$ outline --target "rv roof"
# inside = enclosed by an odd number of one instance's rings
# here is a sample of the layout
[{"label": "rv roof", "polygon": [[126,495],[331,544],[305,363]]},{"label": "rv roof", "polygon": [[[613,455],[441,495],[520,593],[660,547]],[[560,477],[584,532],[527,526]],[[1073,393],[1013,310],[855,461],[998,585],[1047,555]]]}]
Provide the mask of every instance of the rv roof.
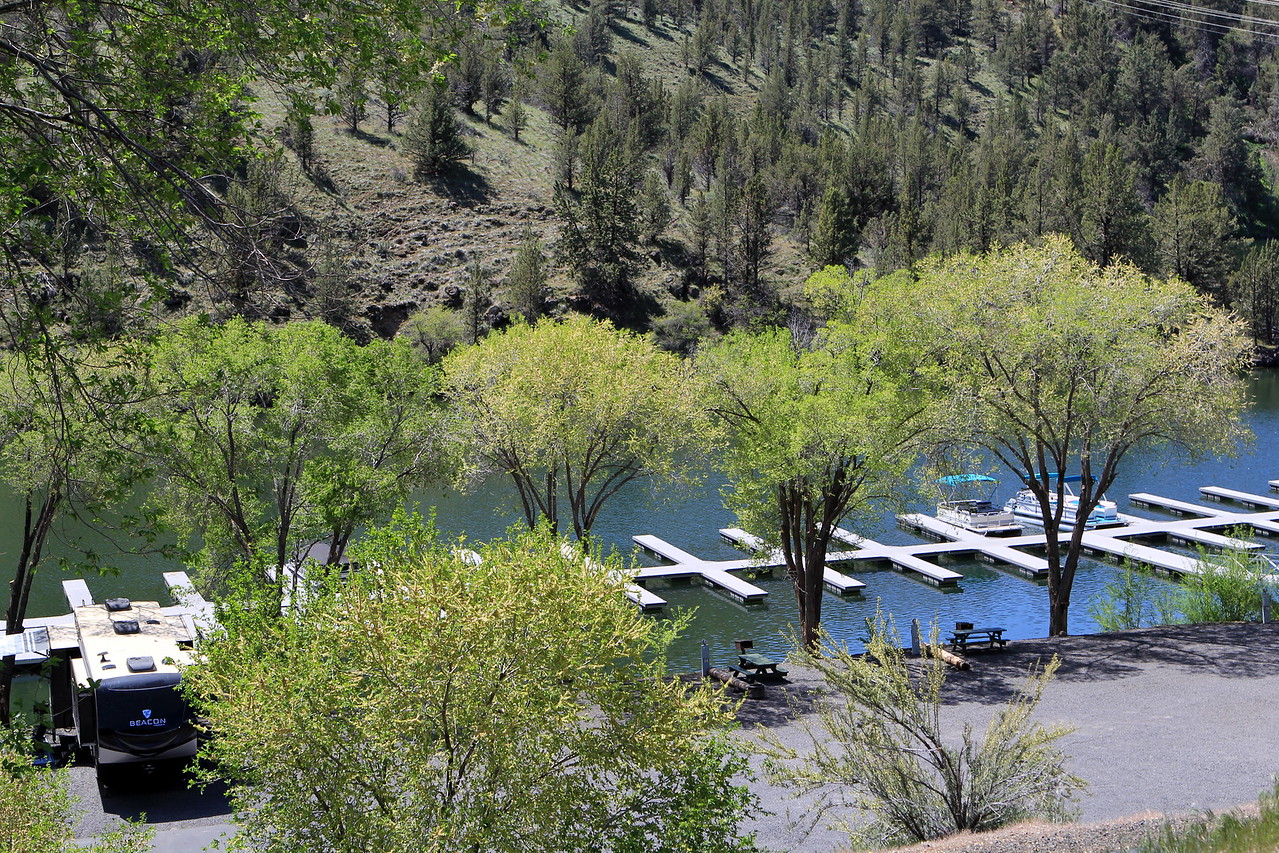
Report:
[{"label": "rv roof", "polygon": [[[179,647],[180,633],[162,612],[158,603],[134,601],[128,610],[109,612],[104,604],[76,607],[74,613],[80,648],[87,676],[92,679],[103,680],[135,674],[128,667],[128,658],[151,657],[157,672],[178,672],[173,662],[185,663],[190,660],[189,653]],[[137,621],[138,633],[118,634],[112,623],[127,620]]]}]

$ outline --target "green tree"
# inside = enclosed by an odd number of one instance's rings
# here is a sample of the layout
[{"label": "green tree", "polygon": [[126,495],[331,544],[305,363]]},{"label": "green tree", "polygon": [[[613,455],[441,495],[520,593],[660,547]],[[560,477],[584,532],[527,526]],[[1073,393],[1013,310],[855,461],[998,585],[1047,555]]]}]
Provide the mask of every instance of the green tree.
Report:
[{"label": "green tree", "polygon": [[448,87],[439,81],[432,81],[422,93],[417,110],[404,133],[404,151],[413,161],[413,175],[420,179],[439,174],[471,153],[471,148],[462,137],[462,128],[453,112],[453,104],[450,100]]},{"label": "green tree", "polygon": [[918,270],[917,302],[920,321],[911,329],[913,346],[930,351],[944,368],[953,395],[938,417],[943,433],[953,442],[979,446],[1018,475],[1037,498],[1046,535],[1050,636],[1066,635],[1074,577],[1082,551],[1082,525],[1062,537],[1063,485],[1057,473],[1077,471],[1081,476],[1078,513],[1085,518],[1112,484],[1130,451],[1162,445],[1175,448],[1191,457],[1231,451],[1246,432],[1239,419],[1244,393],[1240,372],[1249,346],[1240,325],[1183,282],[1153,280],[1127,264],[1102,268],[1080,257],[1064,238],[1053,237],[1043,245],[929,261]]},{"label": "green tree", "polygon": [[520,246],[512,262],[507,276],[506,291],[512,310],[524,317],[527,322],[532,323],[543,313],[547,292],[547,279],[546,262],[541,241],[531,229],[526,229]]},{"label": "green tree", "polygon": [[1188,181],[1179,174],[1154,208],[1154,227],[1159,253],[1166,273],[1183,279],[1206,291],[1220,290],[1225,283],[1227,265],[1229,261],[1229,239],[1236,226],[1219,185],[1202,181]]},{"label": "green tree", "polygon": [[532,327],[522,323],[486,337],[476,346],[455,350],[444,362],[445,392],[457,411],[471,458],[512,479],[527,523],[532,528],[544,519],[554,531],[563,527],[560,505],[566,502],[573,535],[587,537],[606,503],[631,481],[645,481],[656,487],[694,484],[698,480],[699,462],[715,438],[701,400],[701,387],[680,359],[658,349],[651,340],[575,315],[559,323],[544,320]]},{"label": "green tree", "polygon": [[454,113],[447,86],[435,79],[425,89],[419,101],[418,108],[406,130],[403,139],[403,148],[414,164],[414,176],[420,179],[437,175],[470,154],[470,147],[462,137],[461,128]]},{"label": "green tree", "polygon": [[603,303],[617,305],[629,296],[633,267],[637,258],[636,246],[640,236],[640,219],[637,196],[640,185],[638,166],[635,154],[604,117],[592,124],[582,137],[580,170],[576,192],[561,183],[555,186],[554,207],[562,225],[556,251],[574,274],[585,291]]},{"label": "green tree", "polygon": [[579,133],[590,123],[593,111],[586,79],[586,70],[581,61],[569,46],[562,45],[551,53],[539,76],[542,83],[542,101],[548,114],[563,133]]},{"label": "green tree", "polygon": [[364,72],[358,65],[351,63],[344,68],[338,82],[338,87],[335,93],[337,104],[337,111],[352,133],[358,132],[360,125],[367,116],[367,105],[368,101],[367,82]]},{"label": "green tree", "polygon": [[410,317],[400,333],[416,348],[421,352],[429,363],[438,364],[450,350],[463,343],[466,336],[465,324],[461,315],[458,311],[439,305],[435,305]]},{"label": "green tree", "polygon": [[[92,347],[62,350],[57,359],[43,359],[39,353],[6,353],[0,360],[0,417],[5,425],[0,435],[0,480],[17,496],[22,518],[13,520],[20,535],[20,549],[13,555],[4,618],[5,634],[22,634],[33,585],[39,571],[49,568],[50,558],[45,549],[60,520],[71,518],[94,520],[106,509],[128,500],[134,487],[146,474],[132,450],[130,435],[138,427],[120,401],[135,398],[137,370],[130,351]],[[0,725],[8,727],[15,659],[11,655],[0,660]]]},{"label": "green tree", "polygon": [[736,819],[755,799],[734,779],[745,761],[723,732],[732,719],[718,692],[666,678],[664,650],[684,620],[666,629],[625,604],[617,578],[543,533],[487,545],[475,565],[411,520],[373,533],[355,552],[360,563],[378,570],[354,573],[345,585],[321,588],[299,611],[277,620],[231,608],[221,619],[226,629],[203,647],[200,663],[184,672],[183,682],[219,734],[205,745],[216,776],[230,781],[242,834],[261,851],[436,851],[517,849],[539,851],[731,851],[756,849],[736,828]]},{"label": "green tree", "polygon": [[1238,269],[1229,279],[1228,291],[1231,307],[1248,320],[1254,340],[1273,345],[1279,332],[1279,245],[1274,241],[1264,241],[1254,245],[1244,257]]},{"label": "green tree", "polygon": [[947,667],[939,661],[907,662],[892,621],[878,616],[871,623],[866,655],[856,657],[826,637],[819,648],[803,652],[802,661],[819,673],[827,690],[815,713],[816,723],[802,723],[813,749],[805,756],[767,730],[762,734],[770,757],[766,768],[770,780],[807,792],[830,791],[817,807],[823,812],[850,806],[870,813],[868,825],[841,824],[855,839],[876,847],[926,841],[966,830],[978,832],[1033,818],[1063,820],[1069,813],[1071,801],[1085,783],[1065,770],[1066,757],[1055,744],[1071,730],[1034,723],[1031,719],[1059,663],[1055,657],[1044,668],[1033,667],[1020,691],[996,711],[981,740],[975,739],[971,724],[965,724],[958,742],[941,725]]},{"label": "green tree", "polygon": [[[431,399],[436,390],[436,375],[403,339],[359,346],[328,325],[312,321],[275,327],[236,320],[214,327],[192,317],[164,331],[151,349],[148,454],[160,473],[152,502],[185,541],[203,542],[201,568],[222,569],[239,560],[269,571],[301,558],[314,542],[328,543],[332,562],[339,561],[356,529],[387,515],[410,491],[440,473],[444,458]],[[267,584],[263,601],[268,611],[274,586]]]},{"label": "green tree", "polygon": [[478,253],[475,253],[467,267],[467,281],[462,308],[462,313],[466,326],[467,342],[473,344],[479,341],[484,332],[489,309],[492,305],[492,285],[489,275]]},{"label": "green tree", "polygon": [[882,280],[872,292],[858,292],[843,268],[828,268],[823,274],[838,280],[842,313],[809,341],[785,329],[732,333],[699,354],[698,367],[713,388],[713,406],[728,430],[729,446],[721,461],[731,488],[727,501],[744,525],[781,550],[798,603],[801,643],[812,649],[818,641],[827,551],[836,529],[847,517],[867,514],[872,501],[892,496],[917,452],[913,441],[924,405],[919,383],[908,382],[912,356],[897,343],[906,339],[890,309],[904,283],[900,279]]},{"label": "green tree", "polygon": [[1117,146],[1098,139],[1092,144],[1083,160],[1082,171],[1081,219],[1078,225],[1080,250],[1085,256],[1102,267],[1117,259],[1139,260],[1143,252],[1147,234],[1146,215],[1135,192],[1133,169]]},{"label": "green tree", "polygon": [[5,828],[0,847],[6,853],[33,853],[40,850],[49,853],[74,853],[87,850],[91,853],[143,853],[151,849],[153,830],[138,823],[129,822],[98,837],[88,844],[76,840],[74,823],[66,818],[73,806],[68,771],[36,767],[22,744],[23,731],[15,730],[0,730],[0,818]]},{"label": "green tree", "polygon": [[524,105],[522,91],[517,87],[512,94],[509,106],[506,113],[506,124],[512,134],[513,139],[518,143],[521,132],[528,126],[528,112]]}]

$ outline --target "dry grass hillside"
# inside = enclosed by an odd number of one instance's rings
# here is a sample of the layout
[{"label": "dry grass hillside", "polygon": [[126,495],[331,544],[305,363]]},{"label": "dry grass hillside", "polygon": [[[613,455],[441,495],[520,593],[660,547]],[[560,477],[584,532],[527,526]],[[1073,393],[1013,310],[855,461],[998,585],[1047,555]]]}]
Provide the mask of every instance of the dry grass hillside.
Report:
[{"label": "dry grass hillside", "polygon": [[[506,121],[510,111],[491,117],[459,114],[473,154],[456,170],[430,182],[413,180],[411,160],[401,151],[403,120],[388,134],[380,104],[369,103],[369,117],[354,134],[337,115],[315,118],[315,160],[323,177],[318,181],[305,178],[291,153],[287,157],[290,191],[309,226],[310,255],[330,250],[350,259],[352,275],[349,285],[353,322],[378,335],[392,336],[412,313],[440,304],[457,307],[471,261],[478,256],[496,290],[495,301],[502,306],[502,287],[510,261],[528,229],[541,238],[550,262],[550,311],[595,309],[574,295],[574,283],[552,254],[558,228],[552,205],[552,161],[556,129],[537,104],[537,67],[525,82],[528,124],[516,142]],[[661,311],[686,284],[686,210],[672,198],[674,222],[655,243],[642,245],[639,269],[640,311],[622,320],[638,326]],[[621,20],[614,30],[614,51],[643,50],[647,72],[661,76],[669,91],[686,73],[679,54],[686,31],[660,27],[651,31],[633,16]],[[785,231],[775,228],[766,274],[771,284],[783,291],[801,282],[808,272],[802,253]],[[744,80],[740,69],[718,64],[703,78],[707,96],[725,95],[738,110],[748,109],[761,81],[756,71]],[[278,127],[284,119],[278,104],[260,104],[267,127]],[[311,316],[318,314],[315,305],[299,304],[292,311]]]}]

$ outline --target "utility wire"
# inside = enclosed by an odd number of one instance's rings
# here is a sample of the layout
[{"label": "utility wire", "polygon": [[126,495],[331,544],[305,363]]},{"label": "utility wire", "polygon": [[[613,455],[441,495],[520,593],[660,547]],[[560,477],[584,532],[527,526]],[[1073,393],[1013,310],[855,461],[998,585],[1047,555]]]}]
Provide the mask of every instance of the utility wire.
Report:
[{"label": "utility wire", "polygon": [[[1162,23],[1173,23],[1188,29],[1218,35],[1236,32],[1272,42],[1279,42],[1279,20],[1257,19],[1257,23],[1275,27],[1274,32],[1233,26],[1208,20],[1195,20],[1189,15],[1200,14],[1207,10],[1187,4],[1172,4],[1181,11],[1175,12],[1137,6],[1118,0],[1083,0],[1095,6],[1105,6],[1120,9],[1137,18]],[[1144,4],[1152,0],[1142,0]]]}]

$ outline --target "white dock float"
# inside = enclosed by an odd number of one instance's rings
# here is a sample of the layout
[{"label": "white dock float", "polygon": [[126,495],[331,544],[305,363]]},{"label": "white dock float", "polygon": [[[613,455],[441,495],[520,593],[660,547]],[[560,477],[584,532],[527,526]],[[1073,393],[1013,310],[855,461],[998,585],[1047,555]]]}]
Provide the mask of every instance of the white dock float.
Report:
[{"label": "white dock float", "polygon": [[62,580],[62,585],[65,597],[73,610],[78,607],[89,606],[95,603],[92,595],[83,579]]},{"label": "white dock float", "polygon": [[214,606],[196,591],[187,573],[182,571],[162,573],[163,582],[176,603],[174,607],[160,608],[167,617],[180,619],[185,627],[193,642],[199,640],[217,627]]},{"label": "white dock float", "polygon": [[742,529],[735,528],[723,528],[718,531],[721,537],[729,543],[748,551],[762,553],[765,549],[765,544],[761,538]]},{"label": "white dock float", "polygon": [[1195,515],[1203,517],[1217,517],[1235,515],[1232,511],[1164,497],[1148,493],[1134,493],[1128,495],[1129,500],[1136,505],[1150,507],[1184,515]]},{"label": "white dock float", "polygon": [[1175,554],[1155,548],[1125,541],[1112,536],[1102,535],[1095,532],[1085,532],[1083,539],[1084,552],[1105,554],[1123,561],[1134,562],[1178,575],[1202,573],[1198,560],[1192,557]]},{"label": "white dock float", "polygon": [[733,597],[745,603],[759,603],[768,597],[767,591],[736,576],[727,571],[709,566],[704,566],[699,574],[703,581],[723,590]]},{"label": "white dock float", "polygon": [[[656,536],[647,534],[632,535],[632,541],[646,551],[676,564],[685,564],[692,565],[705,562],[694,555],[675,546]],[[690,568],[690,573],[694,573]]]},{"label": "white dock float", "polygon": [[[823,568],[823,582],[825,587],[833,593],[844,595],[861,593],[866,587],[865,583],[855,578],[840,572],[826,564]],[[765,545],[759,537],[740,528],[724,528],[719,530],[720,536],[731,544],[749,551],[760,553],[764,551]],[[771,563],[779,564],[783,563],[783,556],[776,550],[767,555]],[[827,560],[838,560],[844,555],[828,553]],[[839,528],[834,538],[839,538]],[[847,535],[847,531],[841,531]]]},{"label": "white dock float", "polygon": [[904,551],[875,549],[859,551],[851,555],[853,559],[860,560],[882,561],[887,562],[898,570],[919,575],[925,580],[938,586],[952,586],[964,578],[961,574],[938,566]]},{"label": "white dock float", "polygon": [[1048,572],[1048,563],[1044,559],[1018,550],[1012,545],[1020,538],[1006,539],[994,539],[942,521],[932,516],[920,513],[909,513],[898,517],[898,522],[907,527],[953,543],[962,544],[965,548],[949,548],[938,553],[960,554],[970,552],[979,558],[992,563],[1004,563],[1014,568],[1022,575],[1036,579],[1046,576]]},{"label": "white dock float", "polygon": [[1262,509],[1279,509],[1279,497],[1264,496],[1215,486],[1200,487],[1200,493],[1214,499],[1224,501],[1231,501]]},{"label": "white dock float", "polygon": [[768,596],[768,591],[732,574],[731,571],[758,567],[750,561],[728,562],[715,563],[703,560],[653,535],[642,534],[632,536],[632,541],[645,550],[662,558],[672,561],[674,565],[641,568],[636,576],[637,580],[677,577],[698,577],[705,584],[719,589],[740,602],[748,604],[763,602]]},{"label": "white dock float", "polygon": [[1153,536],[1162,536],[1175,543],[1190,546],[1199,545],[1218,550],[1234,550],[1239,551],[1260,550],[1264,548],[1264,544],[1215,533],[1178,522],[1170,523],[1139,521],[1125,529],[1114,531],[1109,535],[1122,540]]}]

